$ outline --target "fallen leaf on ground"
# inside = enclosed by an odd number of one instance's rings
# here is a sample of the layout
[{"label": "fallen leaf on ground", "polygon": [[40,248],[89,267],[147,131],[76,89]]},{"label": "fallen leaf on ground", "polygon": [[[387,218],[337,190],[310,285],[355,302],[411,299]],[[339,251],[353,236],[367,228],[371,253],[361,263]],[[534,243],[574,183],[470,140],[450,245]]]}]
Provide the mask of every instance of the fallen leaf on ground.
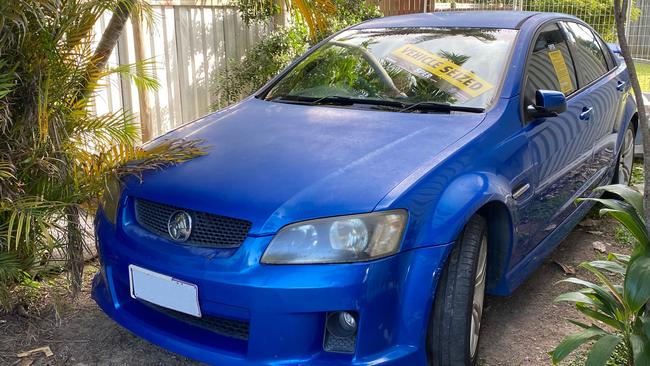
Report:
[{"label": "fallen leaf on ground", "polygon": [[602,253],[606,253],[607,251],[607,249],[606,244],[600,241],[594,241],[593,244],[592,243],[594,249]]},{"label": "fallen leaf on ground", "polygon": [[578,225],[582,227],[593,227],[598,225],[600,223],[596,220],[588,218],[581,221]]},{"label": "fallen leaf on ground", "polygon": [[565,264],[562,263],[556,260],[552,261],[559,266],[561,267],[565,274],[572,275],[576,274],[576,272],[575,268],[569,265]]},{"label": "fallen leaf on ground", "polygon": [[30,350],[25,352],[19,353],[16,356],[19,358],[27,357],[32,355],[36,353],[43,352],[46,357],[50,357],[54,355],[49,346],[44,347],[41,347]]},{"label": "fallen leaf on ground", "polygon": [[602,231],[592,230],[586,230],[586,234],[587,233],[594,235],[602,235],[603,233]]}]

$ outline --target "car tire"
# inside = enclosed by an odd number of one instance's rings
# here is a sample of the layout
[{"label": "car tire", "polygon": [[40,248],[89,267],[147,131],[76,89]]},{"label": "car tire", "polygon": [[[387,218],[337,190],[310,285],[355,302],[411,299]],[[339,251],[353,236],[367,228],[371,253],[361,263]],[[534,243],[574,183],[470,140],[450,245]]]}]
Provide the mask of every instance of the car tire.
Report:
[{"label": "car tire", "polygon": [[433,366],[474,365],[476,361],[478,352],[478,336],[480,327],[485,289],[487,261],[487,224],[483,217],[476,215],[471,218],[462,231],[451,252],[437,286],[433,308],[431,313],[427,337],[427,351],[429,358],[429,364]]},{"label": "car tire", "polygon": [[613,184],[619,184],[630,185],[632,172],[634,161],[634,152],[636,132],[633,124],[631,122],[627,128],[624,135],[621,150],[619,153],[612,181]]}]

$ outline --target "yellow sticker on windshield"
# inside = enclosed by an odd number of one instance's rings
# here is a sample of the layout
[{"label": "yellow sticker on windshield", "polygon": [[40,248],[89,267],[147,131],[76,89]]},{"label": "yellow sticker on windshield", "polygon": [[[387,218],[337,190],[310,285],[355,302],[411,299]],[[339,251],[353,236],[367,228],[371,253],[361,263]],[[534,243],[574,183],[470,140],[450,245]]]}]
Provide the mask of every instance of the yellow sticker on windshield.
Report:
[{"label": "yellow sticker on windshield", "polygon": [[422,69],[429,73],[442,79],[456,88],[472,97],[476,97],[493,88],[491,84],[470,71],[465,69],[445,58],[436,55],[414,45],[408,44],[390,52],[393,56],[405,61]]},{"label": "yellow sticker on windshield", "polygon": [[573,87],[569,72],[563,56],[560,50],[555,50],[553,51],[549,51],[548,54],[555,71],[560,87],[560,91],[565,94],[567,94],[573,90]]}]

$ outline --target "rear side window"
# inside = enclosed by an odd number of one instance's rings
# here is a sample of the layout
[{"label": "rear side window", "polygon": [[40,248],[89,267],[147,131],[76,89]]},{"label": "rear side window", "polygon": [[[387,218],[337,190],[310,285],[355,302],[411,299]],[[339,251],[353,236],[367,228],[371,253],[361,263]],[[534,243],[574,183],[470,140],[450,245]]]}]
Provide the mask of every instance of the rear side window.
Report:
[{"label": "rear side window", "polygon": [[614,69],[617,65],[617,64],[609,48],[602,38],[595,32],[594,33],[594,34],[603,53],[609,70]]},{"label": "rear side window", "polygon": [[544,26],[541,30],[534,43],[532,52],[529,56],[526,69],[524,99],[525,106],[534,104],[536,91],[540,89],[561,91],[566,95],[573,93],[577,87],[574,65],[565,39],[563,33],[557,24],[554,23]]},{"label": "rear side window", "polygon": [[609,68],[599,42],[590,29],[582,25],[572,22],[565,22],[570,45],[573,56],[576,62],[580,66],[578,69],[578,76],[581,86],[587,85],[607,72]]}]

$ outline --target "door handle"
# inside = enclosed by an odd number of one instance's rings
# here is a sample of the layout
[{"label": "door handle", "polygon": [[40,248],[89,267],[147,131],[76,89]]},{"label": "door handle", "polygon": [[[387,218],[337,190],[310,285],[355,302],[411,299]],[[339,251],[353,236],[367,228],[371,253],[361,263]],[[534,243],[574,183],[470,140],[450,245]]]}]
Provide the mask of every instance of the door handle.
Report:
[{"label": "door handle", "polygon": [[580,114],[580,119],[583,120],[589,120],[593,111],[593,107],[584,107],[581,113]]},{"label": "door handle", "polygon": [[619,91],[624,91],[626,84],[627,83],[623,81],[619,81],[618,80],[616,89]]},{"label": "door handle", "polygon": [[524,183],[526,184],[521,184],[516,187],[512,192],[512,196],[515,200],[519,198],[525,194],[530,188],[530,184],[528,183]]}]

